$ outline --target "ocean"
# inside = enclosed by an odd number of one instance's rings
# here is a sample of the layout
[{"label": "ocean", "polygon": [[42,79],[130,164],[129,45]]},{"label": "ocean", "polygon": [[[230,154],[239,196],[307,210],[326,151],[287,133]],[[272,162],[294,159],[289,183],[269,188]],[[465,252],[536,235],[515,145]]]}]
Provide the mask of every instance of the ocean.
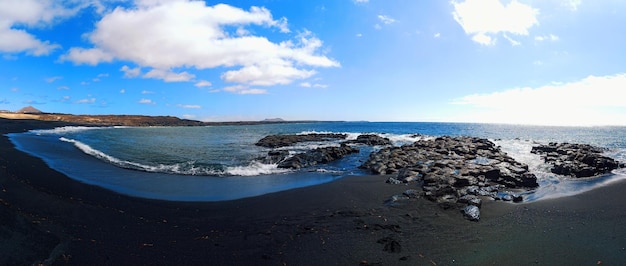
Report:
[{"label": "ocean", "polygon": [[[321,184],[349,176],[359,176],[369,174],[358,168],[377,147],[359,146],[360,152],[329,164],[295,170],[279,169],[275,164],[262,164],[259,159],[267,155],[269,148],[255,146],[255,142],[268,135],[283,134],[332,133],[346,133],[349,139],[354,139],[361,134],[377,134],[390,139],[396,145],[409,144],[421,138],[430,138],[440,136],[471,136],[489,139],[518,161],[528,164],[532,172],[537,176],[540,187],[526,195],[526,200],[530,201],[579,193],[626,178],[626,171],[620,169],[601,177],[573,180],[554,175],[538,155],[530,153],[532,146],[552,142],[582,143],[608,148],[606,155],[622,162],[626,162],[626,127],[557,127],[460,123],[376,122],[308,122],[302,123],[192,127],[64,127],[48,130],[34,130],[24,133],[13,133],[8,135],[17,149],[42,159],[52,168],[77,181],[102,187],[123,194],[138,197],[175,201],[223,201],[249,197],[296,188]],[[336,142],[309,142],[283,148],[293,154],[319,147],[340,145]]]}]

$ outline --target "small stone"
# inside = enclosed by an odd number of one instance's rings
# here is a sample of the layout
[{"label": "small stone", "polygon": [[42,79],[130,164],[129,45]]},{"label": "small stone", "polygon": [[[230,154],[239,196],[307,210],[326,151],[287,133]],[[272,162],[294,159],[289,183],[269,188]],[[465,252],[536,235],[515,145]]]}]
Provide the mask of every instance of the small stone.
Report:
[{"label": "small stone", "polygon": [[462,211],[463,214],[465,218],[471,221],[479,221],[480,217],[480,210],[477,206],[471,205],[467,205]]}]

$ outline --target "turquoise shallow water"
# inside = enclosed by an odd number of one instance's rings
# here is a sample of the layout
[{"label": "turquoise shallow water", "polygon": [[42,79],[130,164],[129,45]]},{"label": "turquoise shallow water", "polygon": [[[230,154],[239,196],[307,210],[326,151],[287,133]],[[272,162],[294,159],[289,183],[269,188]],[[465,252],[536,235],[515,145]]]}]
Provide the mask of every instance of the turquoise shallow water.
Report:
[{"label": "turquoise shallow water", "polygon": [[[610,183],[625,176],[620,172],[600,178],[572,181],[564,180],[549,173],[539,157],[529,153],[532,146],[538,143],[559,142],[586,143],[609,148],[607,155],[626,162],[626,127],[549,127],[447,123],[380,123],[358,122],[321,122],[317,123],[275,124],[244,126],[186,127],[109,127],[105,128],[67,127],[50,130],[36,130],[19,134],[8,134],[18,149],[43,159],[53,168],[78,181],[100,186],[126,195],[158,199],[184,201],[215,201],[236,199],[329,182],[345,176],[366,174],[357,168],[376,147],[360,146],[361,152],[330,164],[294,171],[279,169],[275,165],[259,163],[258,158],[266,155],[269,149],[255,146],[254,143],[265,136],[273,134],[296,134],[320,132],[347,133],[350,139],[364,133],[374,133],[391,139],[395,145],[408,144],[420,138],[447,135],[455,136],[459,135],[489,138],[513,157],[529,165],[539,178],[541,187],[528,198],[538,199],[577,193]],[[339,145],[338,142],[304,143],[284,148],[293,154],[317,147]]]}]

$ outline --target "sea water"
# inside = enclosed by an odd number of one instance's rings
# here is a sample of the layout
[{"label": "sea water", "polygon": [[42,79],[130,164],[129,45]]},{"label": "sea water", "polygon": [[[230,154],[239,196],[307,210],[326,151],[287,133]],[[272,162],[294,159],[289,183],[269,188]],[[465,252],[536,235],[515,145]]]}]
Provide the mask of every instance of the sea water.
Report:
[{"label": "sea water", "polygon": [[[271,149],[257,146],[255,142],[268,135],[279,134],[346,133],[349,139],[354,139],[361,134],[376,134],[390,139],[397,146],[411,143],[419,139],[441,136],[470,136],[490,139],[511,156],[521,162],[528,164],[530,169],[538,178],[540,187],[525,196],[528,201],[574,194],[626,178],[626,173],[620,169],[601,177],[572,180],[550,173],[549,168],[538,155],[529,153],[533,146],[553,142],[583,143],[608,148],[606,155],[622,162],[626,161],[626,127],[559,127],[450,123],[340,122],[311,122],[252,125],[189,127],[63,127],[50,130],[35,130],[7,135],[19,150],[41,158],[52,168],[78,181],[106,188],[122,194],[153,199],[181,201],[209,201],[232,200],[329,182],[343,177],[368,174],[357,167],[371,154],[382,147],[359,146],[361,152],[331,163],[297,170],[280,169],[274,164],[264,164],[260,158],[264,158]],[[307,142],[279,149],[288,151],[291,155],[319,147],[339,146],[341,141]]]}]

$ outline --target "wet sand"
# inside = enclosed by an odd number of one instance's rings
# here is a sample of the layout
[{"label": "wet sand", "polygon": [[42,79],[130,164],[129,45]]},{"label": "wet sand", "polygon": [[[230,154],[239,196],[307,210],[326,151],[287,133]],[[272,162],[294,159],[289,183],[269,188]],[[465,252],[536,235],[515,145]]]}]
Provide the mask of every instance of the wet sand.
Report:
[{"label": "wet sand", "polygon": [[456,209],[444,210],[424,199],[413,199],[400,205],[388,205],[384,203],[391,195],[400,193],[413,186],[385,184],[385,176],[347,177],[331,183],[269,194],[257,197],[225,202],[168,202],[129,197],[77,182],[51,169],[41,160],[16,150],[4,134],[38,128],[53,128],[67,123],[0,119],[0,240],[0,264],[30,264],[39,262],[61,265],[357,265],[596,265],[618,265],[626,263],[626,183],[622,181],[578,195],[523,204],[511,204],[500,202],[483,202],[480,222],[466,221]]}]

